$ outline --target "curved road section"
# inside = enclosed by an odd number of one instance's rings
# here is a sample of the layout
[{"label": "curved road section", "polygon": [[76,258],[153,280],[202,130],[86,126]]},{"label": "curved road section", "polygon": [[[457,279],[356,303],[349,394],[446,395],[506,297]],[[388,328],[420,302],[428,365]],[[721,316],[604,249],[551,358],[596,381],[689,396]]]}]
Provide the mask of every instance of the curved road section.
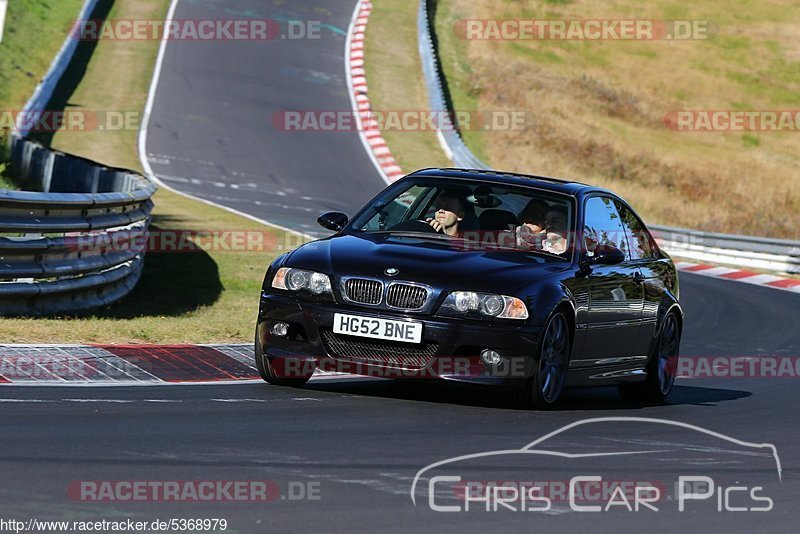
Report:
[{"label": "curved road section", "polygon": [[179,0],[173,18],[177,20],[272,20],[267,40],[221,40],[206,42],[174,39],[167,44],[147,132],[146,154],[151,168],[161,181],[181,191],[246,213],[279,225],[315,235],[324,233],[315,223],[320,210],[338,210],[351,214],[385,186],[364,149],[356,131],[288,131],[284,112],[338,112],[349,113],[351,107],[344,70],[346,34],[355,2],[351,0],[274,2],[261,0]]}]

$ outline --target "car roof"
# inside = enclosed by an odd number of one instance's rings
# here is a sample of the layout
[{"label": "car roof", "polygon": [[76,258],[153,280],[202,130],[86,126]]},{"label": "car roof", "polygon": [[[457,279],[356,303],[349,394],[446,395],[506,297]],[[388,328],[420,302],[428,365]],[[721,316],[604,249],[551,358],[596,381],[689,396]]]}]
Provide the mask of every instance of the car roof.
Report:
[{"label": "car roof", "polygon": [[596,191],[616,195],[610,191],[579,182],[543,176],[492,170],[456,168],[425,168],[410,174],[409,177],[428,177],[462,179],[482,182],[529,187],[533,186],[541,189],[568,194],[574,196]]}]

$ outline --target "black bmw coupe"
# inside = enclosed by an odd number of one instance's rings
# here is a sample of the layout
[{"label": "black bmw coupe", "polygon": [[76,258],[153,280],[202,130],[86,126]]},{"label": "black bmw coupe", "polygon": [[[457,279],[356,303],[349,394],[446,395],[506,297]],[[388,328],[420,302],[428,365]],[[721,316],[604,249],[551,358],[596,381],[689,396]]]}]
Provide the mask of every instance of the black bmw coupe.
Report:
[{"label": "black bmw coupe", "polygon": [[617,385],[623,397],[659,402],[666,398],[674,384],[683,322],[676,268],[631,207],[614,193],[593,186],[550,178],[490,171],[455,169],[424,169],[404,177],[382,191],[351,219],[339,212],[322,213],[317,222],[336,233],[278,257],[268,269],[263,283],[255,339],[255,359],[262,378],[271,384],[301,386],[319,369],[395,378],[459,380],[510,387],[522,405],[546,409],[556,404],[564,386]]}]

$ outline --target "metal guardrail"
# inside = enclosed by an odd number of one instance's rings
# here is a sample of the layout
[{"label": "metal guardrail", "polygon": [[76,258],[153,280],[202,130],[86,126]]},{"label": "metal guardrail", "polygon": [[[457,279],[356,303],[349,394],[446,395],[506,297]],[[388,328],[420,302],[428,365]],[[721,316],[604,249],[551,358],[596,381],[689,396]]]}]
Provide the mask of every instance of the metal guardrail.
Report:
[{"label": "metal guardrail", "polygon": [[441,121],[441,128],[437,130],[437,136],[441,145],[447,156],[458,167],[481,169],[491,168],[475,156],[465,144],[459,132],[457,124],[455,126],[450,119],[453,115],[446,97],[447,92],[442,69],[437,53],[436,46],[437,41],[433,29],[432,11],[435,6],[435,1],[427,0],[420,0],[418,12],[418,45],[427,92],[430,109],[439,116],[443,117]]},{"label": "metal guardrail", "polygon": [[670,254],[688,259],[794,274],[800,274],[800,241],[715,233],[656,225],[649,226],[660,245]]},{"label": "metal guardrail", "polygon": [[[648,225],[661,245],[668,253],[685,258],[800,275],[800,241],[795,241],[767,238],[714,233],[657,225]],[[420,0],[418,11],[418,45],[430,108],[433,112],[447,116],[455,115],[447,98],[447,88],[436,46],[437,42],[433,20],[437,0]],[[465,143],[458,130],[458,126],[445,119],[436,134],[448,158],[459,168],[492,169],[472,153]]]},{"label": "metal guardrail", "polygon": [[157,188],[142,175],[128,170],[109,168],[88,160],[51,150],[33,141],[13,135],[12,140],[12,167],[19,177],[37,186],[42,192],[0,190],[0,315],[36,315],[71,312],[102,306],[121,298],[134,287],[141,273],[144,255],[140,246],[114,246],[123,242],[114,235],[124,236],[128,241],[133,233],[145,234],[151,219],[152,195]]},{"label": "metal guardrail", "polygon": [[[29,131],[16,131],[11,134],[11,170],[17,177],[38,191],[18,191],[0,190],[0,315],[39,315],[74,312],[103,306],[121,298],[133,289],[141,274],[144,258],[143,247],[130,246],[131,240],[146,234],[151,220],[152,196],[157,187],[139,173],[130,170],[111,168],[89,160],[52,150],[26,137]],[[79,42],[69,35],[46,75],[22,111],[27,116],[45,109],[59,80],[67,69]],[[86,0],[79,19],[88,19],[98,0]]]}]

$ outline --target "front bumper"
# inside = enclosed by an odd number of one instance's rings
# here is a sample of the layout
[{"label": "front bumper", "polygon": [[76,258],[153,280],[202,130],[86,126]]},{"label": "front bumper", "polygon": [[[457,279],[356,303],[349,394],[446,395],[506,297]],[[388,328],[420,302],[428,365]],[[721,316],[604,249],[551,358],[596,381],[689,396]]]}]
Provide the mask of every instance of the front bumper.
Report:
[{"label": "front bumper", "polygon": [[[510,386],[519,385],[532,374],[542,327],[505,321],[492,322],[433,316],[410,315],[331,302],[310,301],[281,294],[264,292],[261,299],[257,329],[257,358],[261,350],[283,377],[315,367],[327,370],[390,378],[431,378]],[[393,343],[353,336],[333,334],[333,319],[336,312],[388,319],[407,319],[424,322],[422,343]],[[492,349],[501,354],[502,362],[493,367],[483,363],[479,356],[483,349]],[[288,337],[278,338],[269,331],[276,321],[290,324]]]}]

